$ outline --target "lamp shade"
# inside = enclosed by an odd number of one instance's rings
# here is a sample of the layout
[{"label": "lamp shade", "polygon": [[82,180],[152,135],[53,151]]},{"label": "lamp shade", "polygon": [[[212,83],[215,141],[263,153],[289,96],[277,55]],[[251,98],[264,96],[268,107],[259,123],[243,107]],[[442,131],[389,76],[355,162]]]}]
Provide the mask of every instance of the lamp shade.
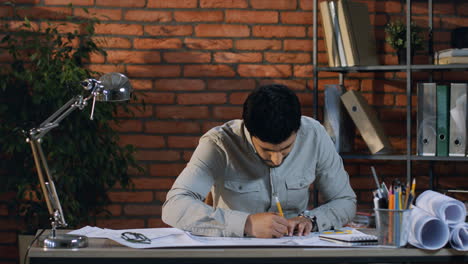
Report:
[{"label": "lamp shade", "polygon": [[96,100],[104,102],[121,101],[129,100],[132,90],[133,90],[129,80],[126,76],[120,73],[115,72],[111,72],[103,75],[99,80],[101,83],[103,88],[99,90],[96,96]]}]

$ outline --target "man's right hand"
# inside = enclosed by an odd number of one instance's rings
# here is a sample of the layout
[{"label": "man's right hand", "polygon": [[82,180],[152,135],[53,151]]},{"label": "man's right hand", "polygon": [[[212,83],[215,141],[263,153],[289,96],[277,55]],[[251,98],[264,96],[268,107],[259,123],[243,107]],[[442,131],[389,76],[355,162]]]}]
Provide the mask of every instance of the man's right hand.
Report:
[{"label": "man's right hand", "polygon": [[244,231],[246,235],[255,237],[260,238],[271,238],[275,237],[277,238],[282,237],[287,234],[288,230],[288,222],[285,218],[280,216],[275,213],[258,213],[249,215],[246,222]]}]

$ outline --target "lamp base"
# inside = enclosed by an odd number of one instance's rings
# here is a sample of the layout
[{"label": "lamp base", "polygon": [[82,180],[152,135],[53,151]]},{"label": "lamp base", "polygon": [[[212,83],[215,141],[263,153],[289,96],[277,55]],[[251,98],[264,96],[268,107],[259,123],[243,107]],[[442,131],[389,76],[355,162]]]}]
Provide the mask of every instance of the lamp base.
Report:
[{"label": "lamp base", "polygon": [[83,248],[88,246],[88,238],[85,236],[75,235],[59,234],[54,236],[50,235],[43,240],[40,241],[40,245],[45,248],[68,248],[72,249],[79,248]]}]

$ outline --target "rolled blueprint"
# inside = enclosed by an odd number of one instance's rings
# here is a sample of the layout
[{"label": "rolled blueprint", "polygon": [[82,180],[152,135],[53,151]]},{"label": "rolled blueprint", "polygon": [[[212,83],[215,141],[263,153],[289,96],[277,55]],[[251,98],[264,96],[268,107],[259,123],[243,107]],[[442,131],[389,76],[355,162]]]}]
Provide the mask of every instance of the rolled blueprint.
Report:
[{"label": "rolled blueprint", "polygon": [[416,201],[416,206],[424,210],[430,214],[437,217],[446,223],[451,227],[464,222],[467,214],[465,206],[461,201],[455,199],[450,197],[431,190],[427,190],[422,193],[418,197]]},{"label": "rolled blueprint", "polygon": [[419,248],[433,250],[439,249],[446,245],[449,239],[449,230],[448,226],[445,222],[438,218],[421,209],[416,206],[412,210],[410,218],[410,232],[408,242],[412,245]]},{"label": "rolled blueprint", "polygon": [[450,244],[454,249],[462,251],[467,251],[468,249],[468,223],[461,223],[459,224],[454,226],[450,231]]}]

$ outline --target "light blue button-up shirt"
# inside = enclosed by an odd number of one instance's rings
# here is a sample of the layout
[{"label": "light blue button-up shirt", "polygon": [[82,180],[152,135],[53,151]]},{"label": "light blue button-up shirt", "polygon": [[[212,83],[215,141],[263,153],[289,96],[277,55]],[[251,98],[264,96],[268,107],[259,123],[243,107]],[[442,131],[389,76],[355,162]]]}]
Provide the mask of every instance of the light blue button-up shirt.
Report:
[{"label": "light blue button-up shirt", "polygon": [[[342,159],[335,150],[333,143],[321,124],[312,118],[303,116],[292,150],[279,167],[271,168],[266,165],[257,154],[252,144],[251,137],[242,120],[234,120],[212,129],[201,137],[199,144],[186,167],[178,177],[168,194],[162,213],[162,220],[169,225],[200,235],[211,236],[244,236],[244,227],[248,215],[263,212],[278,212],[273,195],[277,193],[286,218],[295,217],[307,208],[309,200],[309,186],[314,183],[322,197],[324,204],[307,212],[316,217],[319,231],[343,226],[354,217],[356,208],[356,196],[349,183],[349,177],[344,169]],[[206,205],[203,200],[211,190],[213,197],[213,206]]]}]

